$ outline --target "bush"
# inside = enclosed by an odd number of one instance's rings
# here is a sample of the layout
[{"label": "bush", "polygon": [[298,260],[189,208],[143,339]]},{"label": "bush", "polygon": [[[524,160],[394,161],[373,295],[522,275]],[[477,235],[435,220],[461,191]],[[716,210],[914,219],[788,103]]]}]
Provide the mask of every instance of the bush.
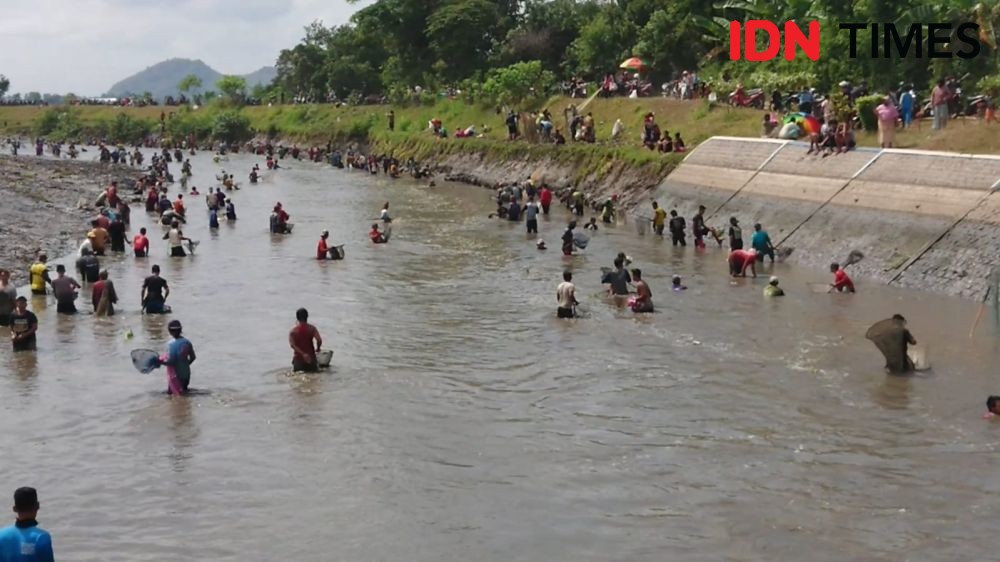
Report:
[{"label": "bush", "polygon": [[252,130],[250,124],[250,119],[238,110],[227,110],[219,113],[215,116],[212,127],[212,135],[216,140],[232,144],[242,142],[248,140],[252,137]]},{"label": "bush", "polygon": [[482,93],[489,103],[513,106],[538,101],[543,98],[556,81],[553,73],[543,69],[541,62],[536,60],[518,63],[491,71],[482,87]]},{"label": "bush", "polygon": [[855,102],[855,106],[860,120],[864,129],[868,131],[873,131],[877,130],[877,121],[874,112],[875,108],[885,100],[885,95],[869,95],[858,98]]},{"label": "bush", "polygon": [[214,124],[210,113],[204,110],[197,110],[183,109],[166,122],[166,132],[170,138],[179,140],[192,137],[198,140],[203,140],[208,138],[212,135]]},{"label": "bush", "polygon": [[981,93],[988,95],[994,98],[1000,97],[1000,74],[985,76],[976,84]]},{"label": "bush", "polygon": [[110,142],[115,143],[135,144],[148,136],[152,130],[153,125],[150,121],[141,119],[134,118],[124,113],[120,113],[107,125],[107,129],[104,135]]},{"label": "bush", "polygon": [[83,134],[83,125],[78,111],[68,107],[54,107],[45,111],[36,124],[35,131],[38,136],[50,137],[54,140],[61,141],[69,139],[76,140]]}]

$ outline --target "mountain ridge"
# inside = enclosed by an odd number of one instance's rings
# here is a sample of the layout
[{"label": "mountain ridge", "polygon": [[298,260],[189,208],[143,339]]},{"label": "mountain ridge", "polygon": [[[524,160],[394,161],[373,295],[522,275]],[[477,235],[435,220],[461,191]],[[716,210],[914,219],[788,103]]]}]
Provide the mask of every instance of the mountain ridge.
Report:
[{"label": "mountain ridge", "polygon": [[[167,96],[177,96],[179,92],[177,86],[182,79],[188,75],[192,74],[200,78],[203,84],[201,88],[192,90],[192,93],[214,90],[215,84],[223,75],[199,59],[171,58],[152,65],[113,84],[105,93],[105,97],[121,97],[129,95],[139,95],[147,91],[152,93],[153,97],[161,100]],[[274,66],[265,66],[253,72],[241,76],[247,80],[247,88],[251,89],[258,84],[268,85],[276,75]]]}]

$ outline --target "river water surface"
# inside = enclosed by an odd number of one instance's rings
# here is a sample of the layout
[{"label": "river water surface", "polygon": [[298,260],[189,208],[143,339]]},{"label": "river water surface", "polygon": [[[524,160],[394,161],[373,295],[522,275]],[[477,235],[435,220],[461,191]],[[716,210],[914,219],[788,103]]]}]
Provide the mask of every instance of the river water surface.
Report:
[{"label": "river water surface", "polygon": [[[777,266],[787,298],[763,300],[764,278],[730,284],[722,250],[684,251],[628,227],[601,229],[581,255],[566,260],[558,250],[564,210],[540,225],[550,250],[539,252],[518,225],[489,220],[490,192],[465,186],[430,187],[289,161],[289,166],[234,194],[239,220],[210,234],[202,196],[190,200],[187,234],[202,242],[193,258],[168,259],[163,241],[154,240],[151,259],[105,258],[121,300],[115,318],[57,317],[53,301],[32,300],[40,321],[38,354],[17,354],[0,345],[0,413],[4,495],[21,485],[37,486],[43,506],[39,520],[52,531],[59,560],[420,560],[536,561],[683,560],[963,560],[996,558],[1000,509],[999,424],[980,419],[986,394],[998,393],[996,329],[988,313],[975,341],[966,337],[977,303],[861,284],[857,296],[813,294],[806,282],[828,280],[825,273]],[[191,384],[201,392],[185,399],[167,399],[164,373],[136,374],[128,358],[129,349],[166,344],[165,318],[139,315],[139,288],[152,263],[160,263],[173,291],[168,301],[198,351]],[[878,351],[862,337],[868,325],[895,312],[905,313],[918,340],[929,343],[934,370],[910,378],[886,377]],[[622,249],[646,272],[659,313],[639,318],[600,299],[599,271]],[[334,356],[332,370],[314,375],[291,375],[287,334],[297,307],[306,306]],[[586,319],[555,320],[555,288],[566,267],[574,269]],[[221,167],[245,177],[256,157],[239,155],[218,164],[199,154],[193,182],[205,193]],[[391,244],[371,246],[365,233],[387,199],[396,220]],[[294,234],[274,238],[266,231],[269,208],[280,199],[292,216]],[[311,257],[321,229],[347,249],[343,262],[318,262]],[[669,292],[671,274],[684,274],[689,291]],[[137,204],[132,231],[149,222]]]}]

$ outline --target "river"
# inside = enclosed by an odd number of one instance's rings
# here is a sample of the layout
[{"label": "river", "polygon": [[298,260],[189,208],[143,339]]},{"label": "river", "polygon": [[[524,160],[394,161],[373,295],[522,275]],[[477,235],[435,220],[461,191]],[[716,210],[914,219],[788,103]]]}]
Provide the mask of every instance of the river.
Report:
[{"label": "river", "polygon": [[[974,341],[966,337],[978,303],[862,284],[857,295],[813,294],[806,283],[829,281],[826,273],[777,265],[787,297],[769,300],[760,297],[767,277],[730,283],[722,250],[678,250],[629,226],[600,229],[585,252],[566,260],[558,250],[564,210],[540,225],[550,250],[538,251],[519,226],[485,218],[493,208],[489,191],[458,185],[431,187],[294,161],[253,187],[244,181],[254,157],[239,155],[218,164],[198,154],[193,183],[206,192],[221,167],[236,172],[244,186],[234,197],[240,220],[210,234],[201,197],[191,197],[186,234],[202,242],[193,258],[168,259],[156,225],[151,259],[104,257],[121,299],[117,317],[56,317],[54,302],[32,299],[40,320],[38,354],[17,354],[0,345],[0,415],[5,495],[21,484],[39,488],[42,525],[52,531],[59,560],[465,560],[493,561],[724,560],[840,560],[968,560],[994,557],[1000,503],[997,452],[1000,424],[980,419],[987,394],[1000,391],[992,366],[998,359],[997,331],[988,313]],[[131,348],[164,346],[166,318],[139,315],[139,288],[152,263],[160,263],[172,289],[169,301],[198,352],[191,384],[201,392],[185,399],[167,399],[164,373],[137,374],[127,358]],[[862,335],[869,324],[897,312],[905,314],[917,339],[929,343],[934,370],[907,378],[885,376],[880,355]],[[648,278],[659,313],[639,318],[600,299],[599,271],[624,249]],[[334,356],[332,370],[313,375],[291,375],[287,334],[297,307],[306,306]],[[573,268],[587,319],[555,320],[555,288],[565,267]],[[365,234],[385,200],[396,219],[390,244],[372,246]],[[293,217],[294,234],[273,238],[267,231],[267,213],[279,199]],[[327,228],[334,243],[346,243],[346,261],[312,260],[319,232]],[[683,274],[689,291],[670,292],[671,274]],[[139,205],[133,215],[132,232],[149,223]]]}]

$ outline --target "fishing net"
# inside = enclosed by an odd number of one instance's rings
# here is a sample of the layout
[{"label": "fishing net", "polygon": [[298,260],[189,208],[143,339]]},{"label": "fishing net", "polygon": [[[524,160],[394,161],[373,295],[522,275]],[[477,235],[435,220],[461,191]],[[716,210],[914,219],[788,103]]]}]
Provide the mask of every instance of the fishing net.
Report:
[{"label": "fishing net", "polygon": [[645,235],[647,227],[649,220],[644,217],[635,217],[634,221],[636,229],[638,235]]},{"label": "fishing net", "polygon": [[131,359],[133,365],[140,373],[147,374],[154,370],[160,366],[159,355],[156,351],[148,349],[136,349],[131,352]]},{"label": "fishing net", "polygon": [[580,249],[585,249],[589,243],[589,239],[584,234],[580,232],[576,232],[574,235],[573,242],[576,247]]},{"label": "fishing net", "polygon": [[872,325],[866,333],[866,338],[873,342],[886,359],[886,368],[892,373],[903,373],[913,370],[913,364],[907,355],[907,331],[902,322],[890,318],[878,322]]}]

